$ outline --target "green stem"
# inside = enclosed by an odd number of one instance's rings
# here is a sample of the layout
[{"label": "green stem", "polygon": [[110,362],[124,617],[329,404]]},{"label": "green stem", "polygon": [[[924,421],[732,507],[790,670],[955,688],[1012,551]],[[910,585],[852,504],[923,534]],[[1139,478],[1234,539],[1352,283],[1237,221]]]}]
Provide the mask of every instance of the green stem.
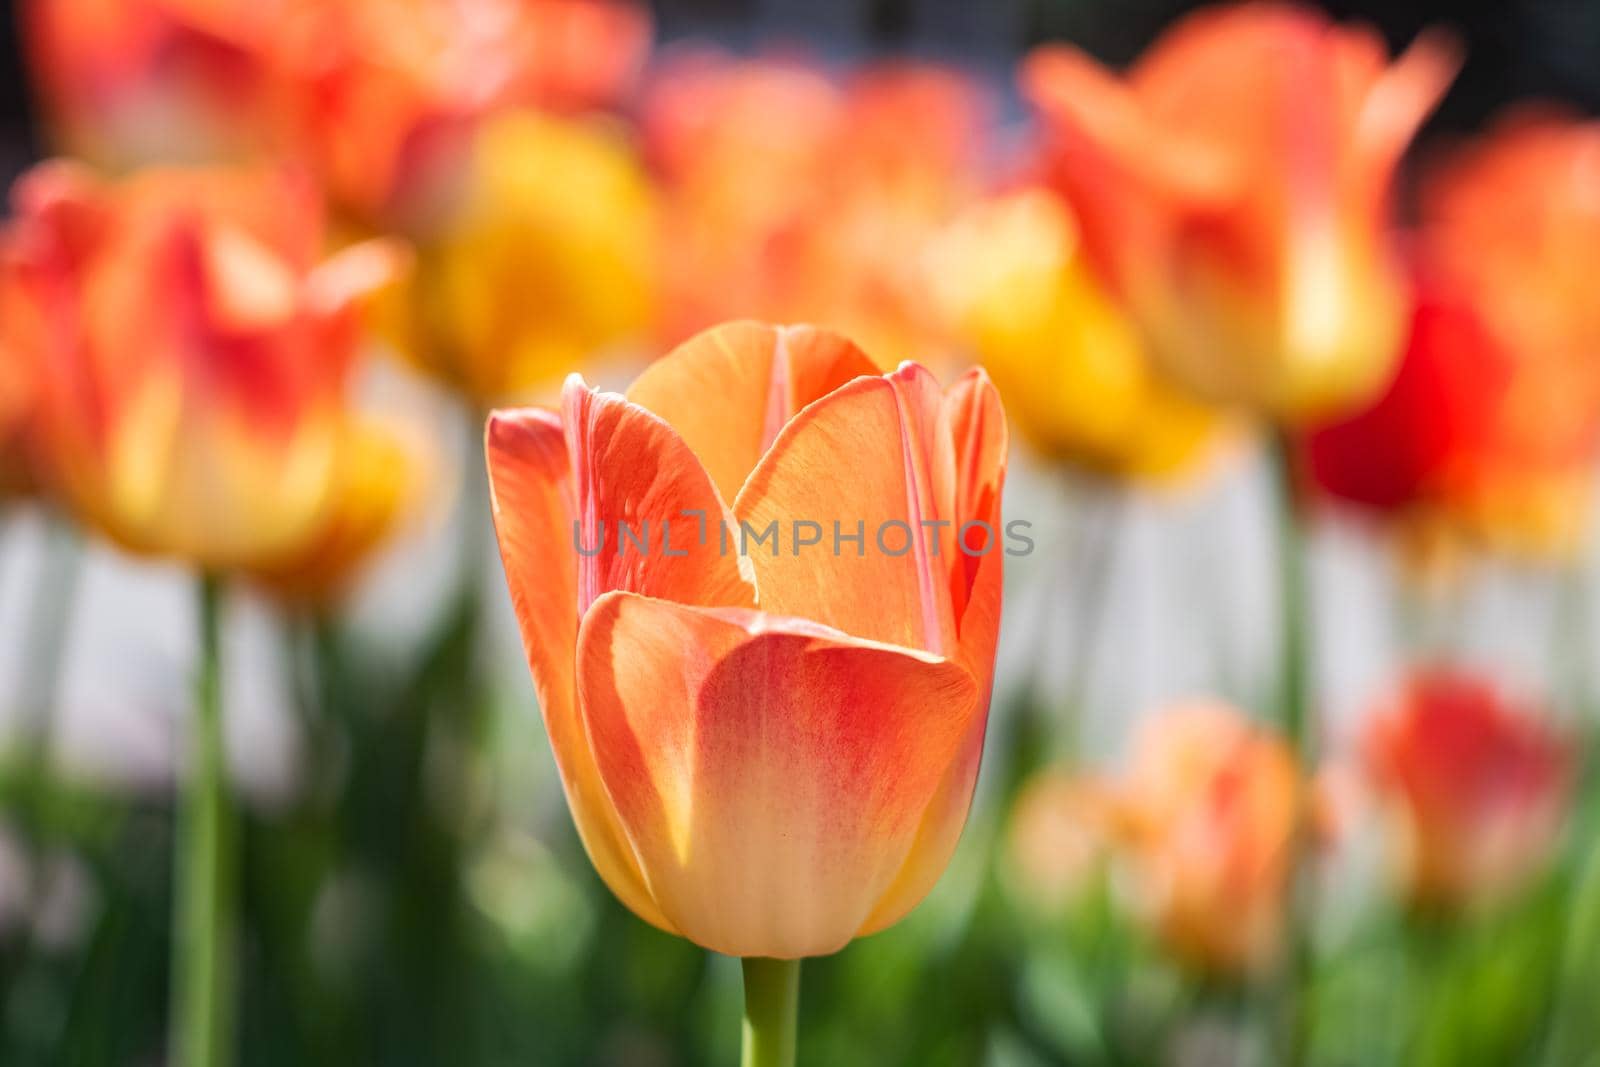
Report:
[{"label": "green stem", "polygon": [[224,1067],[231,1062],[233,889],[233,815],[227,784],[221,710],[221,584],[213,575],[202,579],[200,598],[201,664],[189,767],[178,819],[172,1033],[178,1067]]},{"label": "green stem", "polygon": [[[1279,567],[1281,651],[1279,702],[1281,728],[1304,776],[1310,774],[1316,763],[1316,736],[1311,695],[1309,604],[1305,538],[1298,498],[1293,442],[1285,432],[1274,439]],[[1278,1062],[1287,1067],[1298,1067],[1306,1061],[1310,1022],[1306,1004],[1315,964],[1308,922],[1313,910],[1306,797],[1300,797],[1289,852],[1288,894],[1285,921],[1285,952],[1278,984]]]},{"label": "green stem", "polygon": [[800,961],[748,957],[742,959],[745,997],[745,1006],[742,1034],[742,1067],[793,1067],[795,1059],[800,972]]}]

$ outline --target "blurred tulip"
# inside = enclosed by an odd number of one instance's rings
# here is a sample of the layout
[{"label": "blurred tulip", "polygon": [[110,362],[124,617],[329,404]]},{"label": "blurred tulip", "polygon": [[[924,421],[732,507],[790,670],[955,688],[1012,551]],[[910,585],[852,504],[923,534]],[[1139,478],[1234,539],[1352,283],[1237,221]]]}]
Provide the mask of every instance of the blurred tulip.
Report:
[{"label": "blurred tulip", "polygon": [[903,352],[941,352],[945,346],[928,306],[930,245],[943,226],[978,191],[981,131],[988,104],[974,85],[954,72],[928,66],[889,64],[864,68],[842,82],[805,63],[730,58],[700,51],[667,62],[648,87],[643,122],[650,161],[662,180],[666,210],[663,274],[664,332],[674,341],[731,316],[752,314],[779,321],[812,321],[847,332],[890,366]]},{"label": "blurred tulip", "polygon": [[421,248],[410,286],[396,291],[388,307],[399,347],[425,370],[483,407],[552,386],[570,369],[600,351],[641,336],[653,310],[652,275],[656,241],[656,218],[650,185],[624,138],[607,126],[524,113],[504,116],[483,127],[474,151],[471,192],[449,226]]},{"label": "blurred tulip", "polygon": [[[981,753],[997,632],[1003,557],[996,543],[981,553],[971,522],[998,524],[1007,435],[997,395],[978,370],[945,391],[915,363],[880,377],[862,351],[820,329],[733,323],[698,336],[647,369],[623,398],[568,379],[560,410],[526,409],[491,415],[486,440],[496,522],[506,573],[569,805],[593,863],[616,895],[644,920],[726,954],[790,959],[836,951],[854,937],[892,925],[923,897],[944,868],[965,820]],[[773,547],[745,542],[774,526]],[[642,550],[616,523],[644,532]]]},{"label": "blurred tulip", "polygon": [[1587,287],[1600,262],[1600,124],[1526,115],[1505,121],[1478,142],[1443,159],[1429,174],[1423,190],[1421,301],[1396,382],[1371,408],[1311,434],[1308,449],[1311,472],[1319,485],[1336,499],[1421,520],[1434,532],[1516,553],[1573,556],[1584,542],[1595,458],[1600,454],[1600,315]]},{"label": "blurred tulip", "polygon": [[277,144],[283,134],[284,102],[272,47],[285,0],[23,0],[20,9],[24,45],[45,116],[59,148],[116,170],[153,162],[193,162],[234,158]]},{"label": "blurred tulip", "polygon": [[1434,669],[1418,672],[1378,709],[1365,734],[1365,751],[1371,776],[1389,809],[1401,879],[1412,902],[1421,907],[1455,908],[1475,900],[1493,899],[1527,882],[1549,859],[1568,808],[1573,755],[1562,738],[1532,709],[1515,705],[1486,678],[1456,669]]},{"label": "blurred tulip", "polygon": [[1155,359],[1181,383],[1205,398],[1241,405],[1292,422],[1328,416],[1365,401],[1387,381],[1403,338],[1408,297],[1392,245],[1391,184],[1395,168],[1417,128],[1445,90],[1457,64],[1453,48],[1427,35],[1391,66],[1376,32],[1333,25],[1309,10],[1275,4],[1247,4],[1202,11],[1175,25],[1120,79],[1071,46],[1051,45],[1034,52],[1024,68],[1024,88],[1043,117],[1059,161],[1055,176],[1080,213],[1086,251],[1139,322]]},{"label": "blurred tulip", "polygon": [[359,572],[419,501],[426,481],[421,449],[378,420],[365,420],[347,416],[338,449],[329,503],[316,529],[291,552],[250,568],[249,577],[263,590],[287,605],[313,611],[326,611],[348,592]]},{"label": "blurred tulip", "polygon": [[1291,871],[1290,864],[1302,783],[1293,755],[1282,741],[1254,726],[1232,708],[1222,705],[1185,705],[1167,711],[1141,731],[1131,774],[1125,784],[1131,882],[1138,907],[1170,951],[1198,970],[1234,975],[1258,971],[1275,960],[1283,935]]},{"label": "blurred tulip", "polygon": [[1092,776],[1054,769],[1037,775],[1025,785],[1014,804],[1007,836],[1007,871],[1020,897],[1034,910],[1047,915],[1061,913],[1095,886],[1113,852],[1120,828],[1120,796],[1113,784]]},{"label": "blurred tulip", "polygon": [[1170,479],[1192,472],[1207,457],[1216,438],[1217,420],[1212,414],[1166,384],[1151,369],[1137,333],[1087,269],[1082,256],[1076,222],[1066,204],[1047,190],[1030,188],[1000,196],[969,209],[941,239],[935,275],[956,332],[977,350],[1001,391],[1014,424],[1047,456],[1115,476]]},{"label": "blurred tulip", "polygon": [[399,251],[383,241],[356,246],[324,262],[319,201],[313,186],[283,171],[157,170],[109,184],[70,164],[49,163],[24,176],[13,191],[14,217],[5,233],[7,319],[0,323],[0,349],[25,353],[40,370],[39,446],[41,470],[51,489],[82,519],[133,551],[173,556],[210,571],[248,566],[293,550],[322,522],[335,482],[346,374],[363,336],[358,299],[393,275]]},{"label": "blurred tulip", "polygon": [[282,31],[285,73],[295,97],[298,135],[338,201],[360,217],[424,234],[445,217],[461,190],[470,186],[471,147],[479,122],[509,110],[531,108],[557,113],[579,112],[617,104],[636,82],[650,45],[651,23],[645,6],[615,0],[290,0],[291,12]]}]

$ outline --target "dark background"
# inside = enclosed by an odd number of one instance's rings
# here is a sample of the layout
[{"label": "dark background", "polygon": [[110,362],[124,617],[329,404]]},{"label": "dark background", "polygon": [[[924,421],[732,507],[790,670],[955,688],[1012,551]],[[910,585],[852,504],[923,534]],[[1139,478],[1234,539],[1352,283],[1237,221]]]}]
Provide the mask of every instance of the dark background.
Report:
[{"label": "dark background", "polygon": [[[1028,45],[1050,38],[1067,38],[1115,64],[1129,61],[1178,14],[1201,5],[1170,0],[657,0],[653,6],[663,41],[713,33],[726,42],[793,39],[837,55],[896,49],[961,62],[1003,76],[1011,63]],[[1407,43],[1424,25],[1443,24],[1454,28],[1468,45],[1468,63],[1430,129],[1434,131],[1471,129],[1505,102],[1530,96],[1560,99],[1591,114],[1600,112],[1600,0],[1487,0],[1474,4],[1365,1],[1322,3],[1333,16],[1365,20],[1380,28],[1395,48]],[[15,0],[0,0],[0,173],[7,179],[38,153],[39,139],[30,119],[14,16]]]}]

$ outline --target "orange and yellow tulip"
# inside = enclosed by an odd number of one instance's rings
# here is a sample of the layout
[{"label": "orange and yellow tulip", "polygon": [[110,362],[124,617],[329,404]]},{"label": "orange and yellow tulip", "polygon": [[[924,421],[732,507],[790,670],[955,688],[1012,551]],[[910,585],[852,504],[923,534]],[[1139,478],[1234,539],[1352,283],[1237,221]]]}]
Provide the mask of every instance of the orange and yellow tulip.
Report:
[{"label": "orange and yellow tulip", "polygon": [[559,408],[498,411],[488,421],[487,450],[495,520],[509,587],[570,809],[592,861],[613,892],[641,918],[720,953],[789,959],[827,953],[898,920],[923,897],[944,868],[966,817],[983,743],[1001,597],[1002,550],[973,524],[998,525],[1007,435],[997,395],[979,370],[945,390],[916,363],[882,376],[854,344],[815,328],[733,323],[699,335],[648,368],[622,397],[569,378]]},{"label": "orange and yellow tulip", "polygon": [[284,133],[285,103],[273,48],[283,5],[272,0],[22,0],[20,18],[24,45],[45,118],[60,149],[118,171],[144,164],[214,161],[253,154],[277,145]]},{"label": "orange and yellow tulip", "polygon": [[1175,707],[1150,722],[1139,738],[1132,771],[1124,785],[1127,853],[1137,908],[1171,952],[1197,970],[1234,975],[1256,972],[1276,959],[1283,934],[1291,871],[1292,844],[1303,799],[1302,778],[1288,746],[1225,705],[1200,704]]},{"label": "orange and yellow tulip", "polygon": [[1574,764],[1562,737],[1532,709],[1515,704],[1487,678],[1457,669],[1437,668],[1418,672],[1379,708],[1365,732],[1365,757],[1373,781],[1389,812],[1399,875],[1410,901],[1419,907],[1454,909],[1474,902],[1495,899],[1527,882],[1550,858],[1567,812]]},{"label": "orange and yellow tulip", "polygon": [[591,357],[642,338],[654,309],[653,272],[658,220],[651,185],[626,139],[614,128],[590,120],[557,118],[529,112],[504,115],[482,126],[471,153],[470,193],[445,226],[420,245],[415,270],[389,303],[391,329],[398,348],[415,364],[483,408],[556,386],[564,374]]},{"label": "orange and yellow tulip", "polygon": [[848,333],[887,366],[904,352],[943,354],[948,346],[928,305],[931,245],[950,218],[979,192],[981,131],[986,102],[973,84],[951,70],[908,64],[871,65],[840,81],[815,66],[767,59],[741,60],[702,51],[666,62],[647,90],[643,118],[647,154],[662,184],[665,212],[662,275],[663,333],[674,342],[723,319],[740,315],[813,322]]},{"label": "orange and yellow tulip", "polygon": [[997,196],[967,210],[940,240],[935,274],[953,333],[970,345],[993,376],[1015,426],[1045,456],[1110,476],[1170,481],[1194,472],[1215,449],[1219,418],[1172,386],[1151,367],[1137,330],[1088,269],[1081,251],[1077,223],[1065,202],[1049,190],[1034,186]]},{"label": "orange and yellow tulip", "polygon": [[1392,246],[1391,183],[1397,165],[1416,129],[1452,80],[1455,50],[1427,35],[1392,65],[1376,32],[1331,24],[1311,10],[1276,4],[1242,4],[1201,11],[1174,25],[1121,79],[1069,45],[1043,46],[1024,65],[1024,88],[1043,118],[1056,165],[1054,176],[1080,214],[1087,253],[1139,324],[1154,357],[1178,382],[1201,396],[1293,422],[1327,416],[1360,403],[1383,387],[1398,355],[1409,308],[1405,277]]},{"label": "orange and yellow tulip", "polygon": [[528,108],[566,115],[616,105],[636,82],[650,45],[651,23],[645,6],[616,0],[289,0],[291,9],[280,32],[283,74],[294,102],[296,144],[317,167],[336,201],[360,217],[423,234],[445,217],[468,179],[470,148],[479,123],[508,110]]},{"label": "orange and yellow tulip", "polygon": [[37,429],[41,473],[51,492],[82,519],[132,551],[180,558],[206,570],[231,570],[274,558],[300,544],[323,518],[332,492],[344,423],[346,374],[363,338],[360,299],[393,275],[400,257],[394,245],[374,241],[323,260],[320,200],[312,184],[285,171],[156,170],[108,183],[71,164],[49,162],[24,176],[13,191],[14,216],[5,233],[7,318],[0,325],[0,349],[25,353],[41,373]]}]

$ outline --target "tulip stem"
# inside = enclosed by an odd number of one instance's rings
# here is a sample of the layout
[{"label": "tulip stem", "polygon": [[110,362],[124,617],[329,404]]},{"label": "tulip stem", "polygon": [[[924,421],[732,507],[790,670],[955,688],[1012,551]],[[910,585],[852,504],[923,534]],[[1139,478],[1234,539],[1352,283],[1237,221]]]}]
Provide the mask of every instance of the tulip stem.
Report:
[{"label": "tulip stem", "polygon": [[221,710],[221,583],[212,575],[202,579],[200,598],[201,661],[189,766],[178,818],[172,1033],[178,1067],[226,1067],[231,1058],[232,916],[233,855],[232,812],[227,786]]},{"label": "tulip stem", "polygon": [[751,957],[742,958],[745,999],[742,1039],[742,1067],[793,1067],[795,1059],[801,961]]},{"label": "tulip stem", "polygon": [[[1315,765],[1315,740],[1310,673],[1310,629],[1306,549],[1294,459],[1294,443],[1287,432],[1280,432],[1273,441],[1277,517],[1281,645],[1279,706],[1283,733],[1295,756],[1303,781]],[[1307,924],[1312,913],[1307,799],[1303,794],[1297,801],[1289,855],[1284,957],[1279,978],[1278,1061],[1286,1067],[1299,1067],[1306,1059],[1310,1017],[1306,1000],[1311,991],[1314,966],[1312,936]]]}]

